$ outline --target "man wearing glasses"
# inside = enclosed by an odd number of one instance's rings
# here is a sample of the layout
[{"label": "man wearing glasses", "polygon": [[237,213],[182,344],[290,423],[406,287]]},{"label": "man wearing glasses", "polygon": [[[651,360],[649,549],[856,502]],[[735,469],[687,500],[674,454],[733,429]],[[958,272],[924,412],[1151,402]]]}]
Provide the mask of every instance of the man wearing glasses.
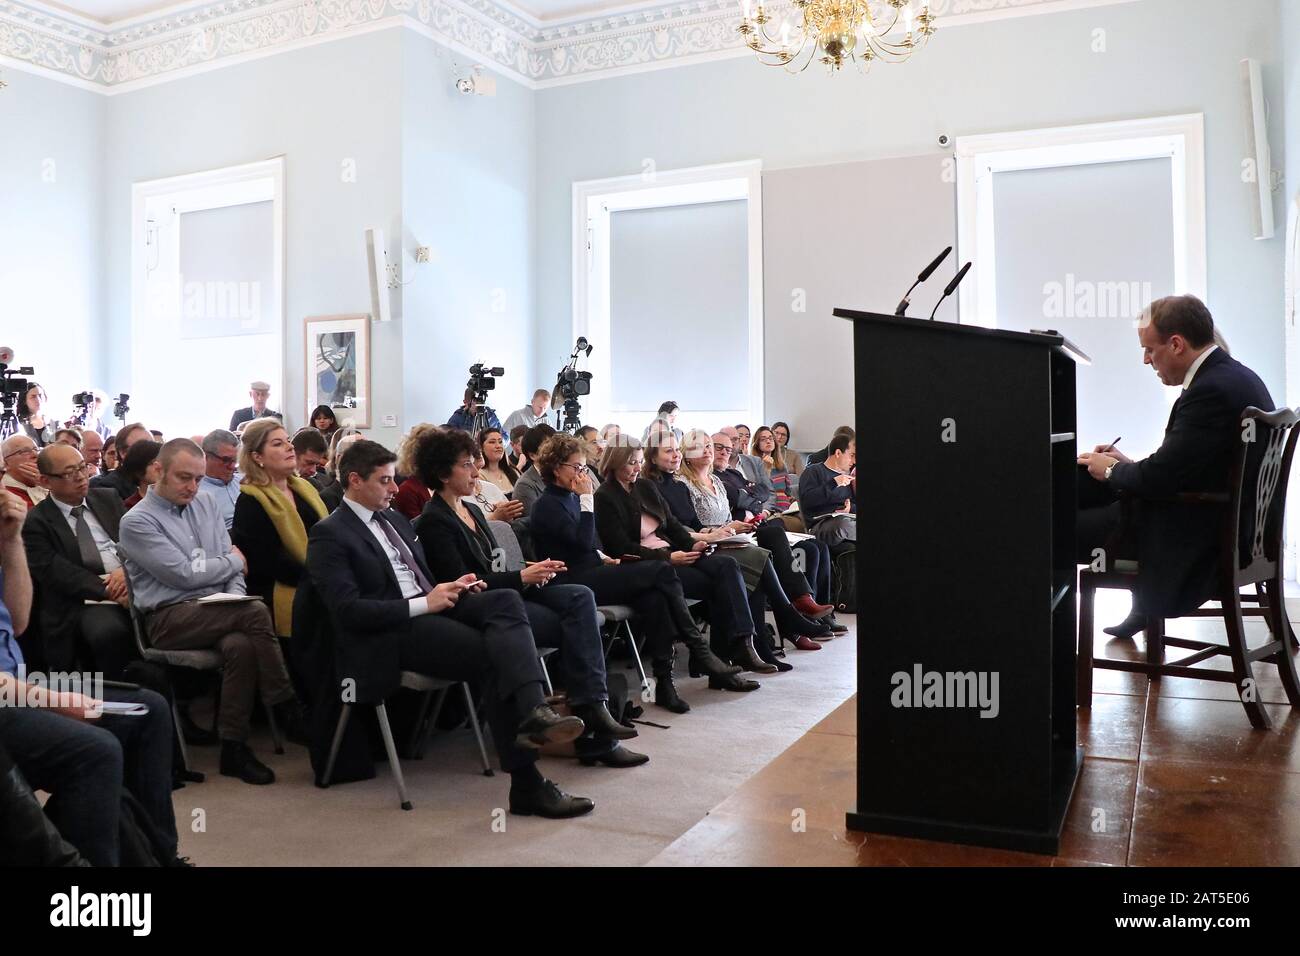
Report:
[{"label": "man wearing glasses", "polygon": [[0,455],[3,459],[4,473],[0,486],[19,498],[29,510],[44,499],[48,493],[38,482],[39,474],[37,464],[38,447],[34,440],[24,434],[15,434],[0,444]]},{"label": "man wearing glasses", "polygon": [[47,446],[37,460],[40,485],[49,495],[30,512],[22,533],[32,575],[40,590],[39,615],[49,670],[77,671],[78,658],[88,658],[92,669],[119,680],[126,665],[135,657],[128,613],[125,579],[117,552],[119,525],[124,512],[123,501],[110,489],[89,489],[89,467],[75,448],[58,443]]},{"label": "man wearing glasses", "polygon": [[239,439],[229,431],[218,428],[205,436],[201,444],[205,457],[206,473],[199,485],[199,494],[213,496],[222,515],[227,531],[232,527],[236,503],[240,495],[237,468]]}]

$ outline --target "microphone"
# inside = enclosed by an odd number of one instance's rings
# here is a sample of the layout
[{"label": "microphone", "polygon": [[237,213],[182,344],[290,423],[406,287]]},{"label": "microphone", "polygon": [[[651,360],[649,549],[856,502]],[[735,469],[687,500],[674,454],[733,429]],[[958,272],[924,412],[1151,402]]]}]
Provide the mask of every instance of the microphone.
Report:
[{"label": "microphone", "polygon": [[13,362],[15,354],[12,348],[8,347],[0,346],[0,364],[7,365]]},{"label": "microphone", "polygon": [[927,280],[936,269],[952,251],[952,246],[947,246],[939,256],[935,259],[919,274],[917,279],[900,302],[895,311],[895,316],[904,317],[910,304],[910,296],[916,287]]},{"label": "microphone", "polygon": [[933,321],[939,307],[958,287],[971,267],[972,263],[968,261],[947,285],[942,296],[935,306],[930,317],[930,321]]}]

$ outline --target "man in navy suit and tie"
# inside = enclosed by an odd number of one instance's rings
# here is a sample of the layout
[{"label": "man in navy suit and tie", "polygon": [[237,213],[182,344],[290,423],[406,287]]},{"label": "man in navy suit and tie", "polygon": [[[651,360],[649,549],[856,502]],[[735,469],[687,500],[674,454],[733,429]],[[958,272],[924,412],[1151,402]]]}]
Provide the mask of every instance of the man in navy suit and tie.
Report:
[{"label": "man in navy suit and tie", "polygon": [[396,492],[394,477],[396,456],[374,441],[358,440],[343,451],[337,473],[345,495],[339,508],[311,528],[306,567],[334,623],[339,679],[354,681],[357,703],[376,703],[398,688],[402,669],[451,680],[473,680],[482,683],[500,766],[511,775],[510,812],[556,818],[577,816],[593,810],[593,801],[564,793],[536,770],[537,747],[576,739],[586,729],[580,718],[560,716],[545,703],[541,670],[522,597],[513,590],[485,590],[486,584],[471,575],[435,586],[422,549],[407,519],[389,507]]},{"label": "man in navy suit and tie", "polygon": [[[1151,366],[1164,384],[1184,388],[1172,410],[1160,449],[1144,459],[1134,462],[1110,444],[1078,456],[1092,480],[1082,476],[1078,522],[1078,561],[1092,564],[1094,548],[1104,548],[1108,570],[1116,559],[1138,559],[1140,568],[1133,609],[1126,621],[1105,631],[1118,637],[1130,637],[1145,626],[1145,616],[1172,617],[1187,613],[1214,596],[1222,515],[1220,508],[1175,502],[1171,497],[1182,492],[1227,492],[1240,432],[1241,413],[1251,406],[1271,411],[1274,403],[1261,379],[1217,344],[1214,322],[1206,305],[1193,295],[1167,297],[1153,302],[1140,319],[1139,338],[1146,364]],[[1133,500],[1122,516],[1121,496]]]}]

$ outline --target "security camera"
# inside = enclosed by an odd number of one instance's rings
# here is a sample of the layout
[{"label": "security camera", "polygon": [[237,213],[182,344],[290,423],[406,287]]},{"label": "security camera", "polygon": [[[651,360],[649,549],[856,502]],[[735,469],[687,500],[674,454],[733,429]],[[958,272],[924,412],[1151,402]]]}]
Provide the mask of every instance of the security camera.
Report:
[{"label": "security camera", "polygon": [[457,77],[455,84],[456,88],[460,93],[465,95],[474,94],[485,96],[495,96],[496,90],[496,80],[492,75],[484,73],[482,65],[475,65],[468,75]]},{"label": "security camera", "polygon": [[949,147],[951,143],[951,137],[947,134],[940,134],[938,138],[938,144],[940,148],[945,148]]}]

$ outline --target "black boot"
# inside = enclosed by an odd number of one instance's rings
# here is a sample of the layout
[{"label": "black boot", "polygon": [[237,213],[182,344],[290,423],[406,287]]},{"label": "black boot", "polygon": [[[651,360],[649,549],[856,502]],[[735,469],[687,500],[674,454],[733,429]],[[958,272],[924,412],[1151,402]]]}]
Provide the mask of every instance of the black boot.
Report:
[{"label": "black boot", "polygon": [[689,650],[689,672],[692,677],[707,675],[711,677],[739,673],[742,668],[728,664],[716,656],[692,619],[688,618],[689,624],[679,625],[679,640]]},{"label": "black boot", "polygon": [[628,727],[617,722],[609,712],[605,702],[599,701],[591,704],[581,705],[574,707],[575,715],[581,719],[589,732],[600,738],[618,740],[630,739],[638,736],[638,731],[633,727]]},{"label": "black boot", "polygon": [[787,672],[793,670],[793,666],[778,658],[769,630],[770,625],[764,625],[762,631],[756,634],[753,641],[753,645],[760,659],[766,663],[775,667],[778,672]]},{"label": "black boot", "polygon": [[309,723],[305,710],[300,702],[295,698],[290,699],[271,706],[285,738],[300,745],[310,747],[311,741]]},{"label": "black boot", "polygon": [[792,607],[788,605],[783,607],[773,607],[773,614],[780,637],[793,643],[800,636],[815,638],[833,636],[832,627],[823,620],[816,621],[810,620]]},{"label": "black boot", "polygon": [[673,675],[670,668],[657,668],[654,673],[656,685],[655,694],[655,704],[675,713],[682,714],[689,712],[690,706],[680,698],[673,682]]},{"label": "black boot", "polygon": [[737,638],[732,655],[733,661],[737,661],[743,669],[757,673],[766,674],[775,673],[778,669],[775,665],[764,662],[757,653],[754,646],[752,636],[748,635]]},{"label": "black boot", "polygon": [[273,771],[259,761],[243,741],[222,740],[221,744],[220,773],[226,776],[237,777],[249,784],[262,785],[273,783],[275,779]]},{"label": "black boot", "polygon": [[725,675],[727,676],[709,678],[708,685],[710,689],[728,690],[738,692],[747,692],[759,689],[761,685],[757,682],[737,675]]},{"label": "black boot", "polygon": [[1147,627],[1147,617],[1134,609],[1120,624],[1109,627],[1103,628],[1103,633],[1122,639],[1130,639]]}]

